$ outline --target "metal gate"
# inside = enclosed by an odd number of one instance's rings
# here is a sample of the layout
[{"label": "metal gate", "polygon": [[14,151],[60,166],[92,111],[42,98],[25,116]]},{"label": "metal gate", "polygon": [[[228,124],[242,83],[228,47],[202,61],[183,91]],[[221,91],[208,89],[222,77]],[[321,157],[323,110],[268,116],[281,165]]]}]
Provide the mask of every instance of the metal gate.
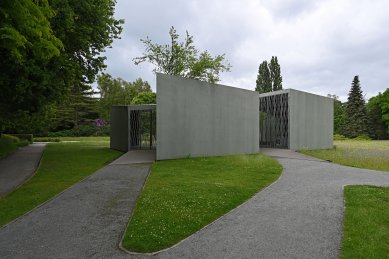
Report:
[{"label": "metal gate", "polygon": [[264,96],[259,98],[260,134],[260,147],[279,148],[289,148],[289,126],[288,115],[289,111],[288,106],[288,93],[279,94]]},{"label": "metal gate", "polygon": [[155,149],[156,145],[156,112],[155,105],[139,105],[135,106],[129,106],[129,150],[142,149]]}]

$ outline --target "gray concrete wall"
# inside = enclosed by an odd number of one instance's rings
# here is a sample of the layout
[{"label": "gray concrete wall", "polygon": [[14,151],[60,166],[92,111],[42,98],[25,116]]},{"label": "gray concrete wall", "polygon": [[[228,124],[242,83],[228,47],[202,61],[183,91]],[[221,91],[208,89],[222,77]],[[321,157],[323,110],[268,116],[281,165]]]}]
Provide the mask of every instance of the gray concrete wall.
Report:
[{"label": "gray concrete wall", "polygon": [[125,152],[129,151],[128,150],[128,136],[129,132],[128,125],[129,120],[128,119],[128,106],[112,106],[110,112],[110,148]]},{"label": "gray concrete wall", "polygon": [[297,150],[305,148],[310,149],[325,149],[333,147],[333,99],[331,98],[321,96],[295,90],[289,88],[289,139],[290,143],[289,148],[293,150]]},{"label": "gray concrete wall", "polygon": [[258,112],[259,106],[258,93],[252,91],[220,85],[211,85],[205,82],[161,74],[157,74],[157,160],[170,159],[191,156],[202,156],[257,153],[259,149],[259,119]]}]

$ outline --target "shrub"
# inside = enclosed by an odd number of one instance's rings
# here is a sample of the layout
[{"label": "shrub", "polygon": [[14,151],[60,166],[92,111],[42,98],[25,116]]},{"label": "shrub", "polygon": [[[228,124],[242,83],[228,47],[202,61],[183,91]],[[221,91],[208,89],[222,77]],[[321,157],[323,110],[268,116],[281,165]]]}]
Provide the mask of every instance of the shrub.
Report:
[{"label": "shrub", "polygon": [[94,126],[87,125],[83,125],[69,130],[64,130],[56,132],[49,132],[48,135],[49,138],[62,137],[75,137],[94,136],[104,136],[109,135],[109,126],[103,126],[98,128]]},{"label": "shrub", "polygon": [[10,141],[15,144],[16,144],[21,140],[17,137],[12,135],[6,134],[2,134],[1,137],[3,139],[7,139],[5,140]]},{"label": "shrub", "polygon": [[26,140],[30,143],[34,142],[33,141],[33,134],[8,134],[12,136],[17,137],[21,140]]},{"label": "shrub", "polygon": [[354,140],[373,140],[367,135],[363,134],[358,136],[354,138],[352,139]]},{"label": "shrub", "polygon": [[334,134],[334,135],[333,139],[336,140],[347,140],[348,138],[343,135],[339,134]]},{"label": "shrub", "polygon": [[56,137],[36,137],[38,138],[34,138],[35,141],[42,142],[60,142],[60,139]]}]

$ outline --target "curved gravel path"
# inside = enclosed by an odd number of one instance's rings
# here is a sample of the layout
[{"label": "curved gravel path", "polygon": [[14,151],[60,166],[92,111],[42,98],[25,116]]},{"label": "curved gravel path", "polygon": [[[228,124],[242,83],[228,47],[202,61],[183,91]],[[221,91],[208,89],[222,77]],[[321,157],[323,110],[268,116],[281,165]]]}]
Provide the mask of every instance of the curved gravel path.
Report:
[{"label": "curved gravel path", "polygon": [[[389,173],[347,167],[323,161],[286,150],[270,150],[260,150],[278,159],[285,169],[279,180],[242,205],[172,248],[156,255],[157,258],[338,258],[341,240],[343,213],[343,186],[357,184],[389,186]],[[100,258],[104,257],[115,258],[144,257],[126,254],[117,247],[133,205],[147,174],[148,165],[125,165],[121,162],[104,168],[85,181],[75,185],[57,198],[0,230],[0,258],[17,258],[21,257],[36,258]]]},{"label": "curved gravel path", "polygon": [[34,143],[27,146],[20,148],[10,155],[4,158],[0,159],[0,197],[5,196],[17,188],[22,184],[33,176],[38,166],[44,151],[46,143]]},{"label": "curved gravel path", "polygon": [[338,258],[342,235],[343,207],[343,186],[361,184],[389,186],[389,172],[383,172],[353,168],[330,163],[287,150],[260,149],[261,151],[277,158],[284,168],[283,173],[279,180],[265,190],[260,192],[247,202],[199,232],[185,240],[175,247],[159,254],[158,257],[165,258],[175,258],[179,257],[192,258]]}]

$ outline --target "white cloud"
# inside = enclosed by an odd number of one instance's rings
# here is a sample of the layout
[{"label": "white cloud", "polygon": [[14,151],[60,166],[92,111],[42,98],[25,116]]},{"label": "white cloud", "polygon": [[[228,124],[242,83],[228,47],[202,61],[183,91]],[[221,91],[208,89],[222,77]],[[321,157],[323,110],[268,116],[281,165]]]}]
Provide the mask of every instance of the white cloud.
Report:
[{"label": "white cloud", "polygon": [[325,95],[329,93],[339,95],[342,100],[346,100],[353,76],[360,75],[362,89],[368,98],[389,87],[389,72],[387,74],[389,46],[389,31],[385,29],[389,21],[389,6],[386,0],[365,1],[337,0],[310,1],[278,0],[259,1],[255,0],[237,1],[229,0],[219,1],[144,1],[138,0],[132,1],[118,0],[116,17],[126,19],[125,28],[121,40],[115,41],[113,48],[107,51],[107,71],[114,76],[131,81],[141,76],[155,86],[155,79],[150,65],[135,66],[131,60],[142,53],[144,47],[139,40],[148,36],[154,41],[160,43],[169,43],[168,30],[173,24],[182,36],[187,29],[194,38],[196,46],[201,50],[209,50],[213,55],[225,53],[232,66],[232,72],[223,74],[221,83],[254,90],[258,66],[265,59],[270,59],[272,55],[278,56],[282,71],[284,88],[293,88]]}]

